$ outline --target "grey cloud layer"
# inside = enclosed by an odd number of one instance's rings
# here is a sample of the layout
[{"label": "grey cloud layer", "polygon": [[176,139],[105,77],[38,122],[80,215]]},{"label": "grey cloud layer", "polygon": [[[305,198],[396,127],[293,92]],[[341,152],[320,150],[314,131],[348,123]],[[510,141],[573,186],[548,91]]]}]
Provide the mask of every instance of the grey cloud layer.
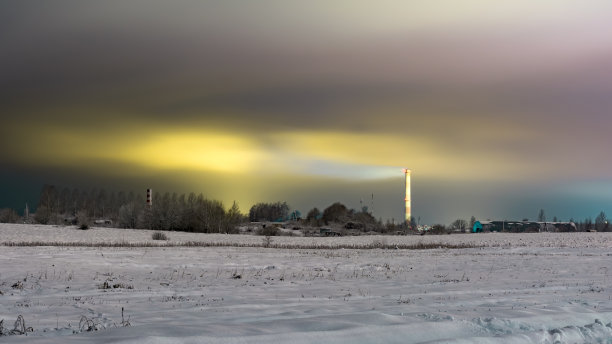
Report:
[{"label": "grey cloud layer", "polygon": [[[229,128],[260,136],[267,145],[266,134],[297,130],[320,130],[428,137],[456,157],[473,157],[485,152],[507,158],[507,164],[550,165],[552,171],[563,165],[575,176],[609,178],[610,164],[600,152],[610,145],[609,133],[612,107],[612,13],[610,1],[520,1],[501,3],[471,0],[462,2],[426,1],[421,2],[383,1],[368,5],[354,2],[228,1],[167,2],[163,1],[105,1],[1,2],[0,7],[0,113],[4,121],[23,121],[23,127],[0,126],[0,142],[5,147],[16,147],[29,124],[49,124],[75,132],[130,127],[146,132],[147,125],[204,128]],[[433,180],[419,196],[434,208],[443,195],[427,196],[438,182]],[[455,201],[467,190],[455,191]],[[316,196],[305,196],[310,203]]]}]

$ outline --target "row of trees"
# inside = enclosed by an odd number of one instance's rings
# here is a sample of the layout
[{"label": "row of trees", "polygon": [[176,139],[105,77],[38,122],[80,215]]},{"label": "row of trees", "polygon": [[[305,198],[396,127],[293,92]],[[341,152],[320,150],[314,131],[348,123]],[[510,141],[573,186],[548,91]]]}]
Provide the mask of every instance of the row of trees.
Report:
[{"label": "row of trees", "polygon": [[143,195],[132,192],[107,192],[103,190],[92,190],[88,192],[76,189],[58,191],[56,187],[51,185],[46,185],[42,188],[40,199],[34,218],[36,222],[44,224],[86,223],[93,219],[102,219],[109,220],[120,227],[125,228],[134,228],[215,233],[229,233],[236,232],[238,225],[247,219],[242,215],[236,202],[226,211],[222,202],[205,198],[202,194],[197,195],[193,193],[187,194],[153,193],[152,206],[147,206]]},{"label": "row of trees", "polygon": [[15,223],[19,221],[20,221],[21,217],[14,209],[6,208],[2,208],[4,209],[0,209],[0,223]]},{"label": "row of trees", "polygon": [[612,230],[609,225],[607,217],[605,212],[601,211],[595,219],[594,222],[590,217],[583,220],[577,222],[572,219],[569,221],[575,222],[577,227],[579,231],[587,231],[594,230],[599,232],[603,231],[607,232]]},{"label": "row of trees", "polygon": [[138,228],[208,233],[236,233],[238,225],[247,219],[242,215],[236,202],[226,211],[221,201],[207,199],[201,194],[190,193],[189,195],[181,194],[181,195],[165,193],[162,195],[154,196],[150,207],[142,203],[130,202],[120,207],[118,215],[118,225],[125,228]]},{"label": "row of trees", "polygon": [[252,206],[249,212],[249,220],[253,222],[262,221],[284,221],[289,218],[289,214],[290,208],[286,202],[278,202],[274,203],[258,203]]},{"label": "row of trees", "polygon": [[103,218],[116,220],[119,216],[119,211],[121,207],[131,203],[140,204],[144,204],[145,200],[143,195],[132,192],[108,192],[104,189],[94,189],[87,191],[84,190],[64,188],[60,190],[53,185],[44,185],[41,192],[35,215],[35,219],[38,223],[47,224],[59,224],[64,223],[65,219],[70,217],[74,217],[79,213],[90,218]]},{"label": "row of trees", "polygon": [[[290,213],[290,207],[286,202],[266,203],[257,203],[251,207],[247,217],[242,215],[236,202],[227,211],[222,202],[205,198],[202,194],[154,193],[151,208],[145,205],[144,193],[124,192],[108,192],[103,189],[82,190],[65,188],[60,190],[52,185],[45,185],[42,189],[38,205],[33,220],[42,224],[57,224],[90,222],[90,219],[109,219],[118,227],[197,232],[231,233],[237,231],[238,224],[247,221],[270,221],[301,220],[304,225],[317,227],[334,223],[341,224],[347,229],[365,231],[390,232],[404,232],[417,227],[417,221],[413,218],[409,227],[403,223],[383,223],[373,217],[365,206],[360,212],[349,208],[338,202],[331,205],[322,211],[317,208],[311,209],[303,220],[297,211]],[[582,221],[568,220],[575,223],[578,231],[611,231],[606,214],[602,211],[594,220],[587,218]],[[461,230],[470,231],[476,220],[473,215],[470,220],[458,219],[448,226],[437,225],[436,229]],[[23,218],[12,209],[0,209],[0,222],[21,222]],[[543,208],[537,215],[538,222],[546,222],[546,216]],[[553,217],[552,222],[558,222],[557,218]]]},{"label": "row of trees", "polygon": [[348,229],[356,229],[366,231],[383,231],[387,228],[396,229],[395,225],[384,226],[369,213],[366,207],[360,211],[353,210],[340,203],[334,203],[321,212],[314,207],[303,220],[299,211],[290,212],[290,207],[286,202],[266,203],[258,203],[252,206],[247,217],[241,214],[239,207],[235,202],[229,209],[225,209],[222,202],[205,198],[202,194],[153,193],[152,206],[146,206],[144,193],[124,192],[108,192],[104,189],[81,190],[64,188],[60,190],[52,185],[44,185],[33,217],[24,219],[11,209],[0,209],[0,222],[18,222],[31,220],[41,224],[71,224],[88,225],[95,220],[106,220],[119,227],[196,232],[235,233],[239,224],[248,221],[275,221],[298,220],[306,225],[319,226],[340,223]]},{"label": "row of trees", "polygon": [[327,226],[343,226],[343,228],[348,230],[371,231],[377,231],[384,232],[386,228],[379,219],[378,222],[365,207],[360,211],[349,209],[341,203],[337,202],[329,206],[322,211],[315,207],[308,212],[305,218],[302,218],[300,212],[296,211],[289,213],[290,208],[286,202],[277,202],[275,203],[258,203],[252,206],[249,213],[249,220],[255,222],[268,221],[272,222],[277,221],[281,221],[294,220],[299,222],[303,225],[314,227]]},{"label": "row of trees", "polygon": [[361,211],[347,208],[344,204],[337,202],[322,210],[322,212],[316,207],[310,210],[303,221],[307,225],[313,226],[313,227],[333,224],[331,223],[342,224],[346,230],[371,231],[384,232],[396,230],[396,227],[391,228],[391,224],[383,225],[381,220],[376,220],[369,211],[367,207],[363,207]]}]

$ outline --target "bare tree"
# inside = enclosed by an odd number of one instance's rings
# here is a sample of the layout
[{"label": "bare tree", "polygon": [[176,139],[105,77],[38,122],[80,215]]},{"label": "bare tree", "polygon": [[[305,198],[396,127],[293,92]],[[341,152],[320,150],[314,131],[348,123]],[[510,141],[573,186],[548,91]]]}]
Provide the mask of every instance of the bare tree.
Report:
[{"label": "bare tree", "polygon": [[124,228],[137,228],[138,222],[142,208],[142,206],[132,201],[128,203],[121,206],[119,210],[119,225]]},{"label": "bare tree", "polygon": [[0,209],[0,223],[18,223],[20,219],[20,217],[14,209],[6,208],[2,209]]},{"label": "bare tree", "polygon": [[[181,206],[178,195],[174,192],[168,202],[166,213],[166,221],[167,229],[171,230],[175,230],[179,229],[180,223],[181,210]],[[184,195],[183,198],[184,200]]]},{"label": "bare tree", "polygon": [[249,212],[249,221],[282,221],[288,219],[289,215],[289,205],[285,202],[277,202],[275,203],[258,203],[252,206]]},{"label": "bare tree", "polygon": [[320,225],[320,220],[322,216],[322,215],[319,209],[315,207],[308,212],[306,217],[306,221],[312,226],[316,226]]},{"label": "bare tree", "polygon": [[606,214],[602,211],[601,211],[595,220],[595,230],[599,232],[599,231],[603,231],[607,229],[607,219]]},{"label": "bare tree", "polygon": [[546,218],[545,214],[544,209],[540,209],[538,216],[538,222],[546,222]]},{"label": "bare tree", "polygon": [[51,185],[44,185],[42,189],[41,194],[39,201],[35,218],[36,221],[42,224],[58,224],[59,218],[59,201],[60,203],[59,195],[55,186]]},{"label": "bare tree", "polygon": [[39,205],[36,210],[34,217],[35,221],[41,224],[49,224],[50,222],[52,213],[48,207],[44,205]]},{"label": "bare tree", "polygon": [[457,229],[464,231],[467,228],[468,224],[466,220],[462,219],[456,219],[451,225],[452,228]]}]

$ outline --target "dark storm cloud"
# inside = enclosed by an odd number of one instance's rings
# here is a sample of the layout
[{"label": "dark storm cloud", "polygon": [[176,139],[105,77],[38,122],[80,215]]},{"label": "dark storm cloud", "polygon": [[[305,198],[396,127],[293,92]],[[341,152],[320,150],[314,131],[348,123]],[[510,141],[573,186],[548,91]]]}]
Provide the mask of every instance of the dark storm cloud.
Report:
[{"label": "dark storm cloud", "polygon": [[194,86],[205,87],[219,81],[218,68],[220,64],[232,66],[245,65],[259,57],[252,55],[242,42],[224,36],[220,33],[209,29],[208,15],[193,23],[195,27],[180,24],[184,13],[187,21],[198,19],[188,15],[188,10],[176,10],[171,6],[151,2],[149,6],[141,7],[120,2],[110,5],[74,1],[42,4],[28,2],[3,5],[2,11],[6,17],[13,18],[4,24],[5,28],[0,39],[2,46],[2,77],[0,82],[3,103],[29,104],[33,100],[51,104],[99,102],[127,98],[131,96],[152,97],[168,92],[178,85],[182,87],[201,78],[205,81]]},{"label": "dark storm cloud", "polygon": [[[86,4],[74,1],[42,5],[27,2],[5,7],[6,29],[3,39],[2,71],[0,101],[20,115],[39,113],[41,108],[45,110],[94,107],[108,109],[106,116],[128,111],[137,116],[189,121],[196,117],[230,117],[247,122],[292,123],[314,126],[345,125],[349,122],[362,124],[370,114],[353,111],[364,108],[375,112],[384,106],[394,106],[405,111],[403,118],[377,113],[377,117],[414,123],[414,109],[428,113],[455,112],[477,116],[518,116],[529,111],[543,113],[588,106],[596,110],[608,106],[604,91],[596,91],[591,75],[608,68],[606,59],[595,60],[589,73],[574,72],[571,78],[553,77],[567,69],[565,65],[547,71],[545,60],[529,58],[543,49],[537,47],[544,40],[535,35],[535,43],[517,39],[508,33],[452,32],[418,34],[410,31],[373,40],[360,39],[358,34],[334,33],[314,40],[300,28],[314,28],[314,23],[297,23],[289,30],[262,23],[265,18],[287,19],[274,16],[289,13],[287,5],[277,12],[237,5],[195,4],[176,6],[153,2],[149,7],[139,3]],[[545,79],[538,79],[539,74],[519,70],[543,68]],[[84,116],[98,118],[97,111],[78,111]],[[559,92],[547,95],[548,90],[559,88],[559,84],[566,84]],[[221,15],[228,15],[234,20],[223,20]],[[251,18],[244,12],[252,8]]]}]

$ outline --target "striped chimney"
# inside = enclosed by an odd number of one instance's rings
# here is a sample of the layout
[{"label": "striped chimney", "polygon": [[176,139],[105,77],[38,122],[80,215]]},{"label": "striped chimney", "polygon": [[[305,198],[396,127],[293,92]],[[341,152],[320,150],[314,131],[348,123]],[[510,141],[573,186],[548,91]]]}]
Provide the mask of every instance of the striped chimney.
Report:
[{"label": "striped chimney", "polygon": [[147,190],[147,195],[146,202],[147,206],[152,206],[152,189],[147,189],[146,192]]},{"label": "striped chimney", "polygon": [[405,173],[405,220],[408,225],[410,225],[411,221],[411,185],[410,187],[411,170],[409,169],[405,169],[401,170]]}]

